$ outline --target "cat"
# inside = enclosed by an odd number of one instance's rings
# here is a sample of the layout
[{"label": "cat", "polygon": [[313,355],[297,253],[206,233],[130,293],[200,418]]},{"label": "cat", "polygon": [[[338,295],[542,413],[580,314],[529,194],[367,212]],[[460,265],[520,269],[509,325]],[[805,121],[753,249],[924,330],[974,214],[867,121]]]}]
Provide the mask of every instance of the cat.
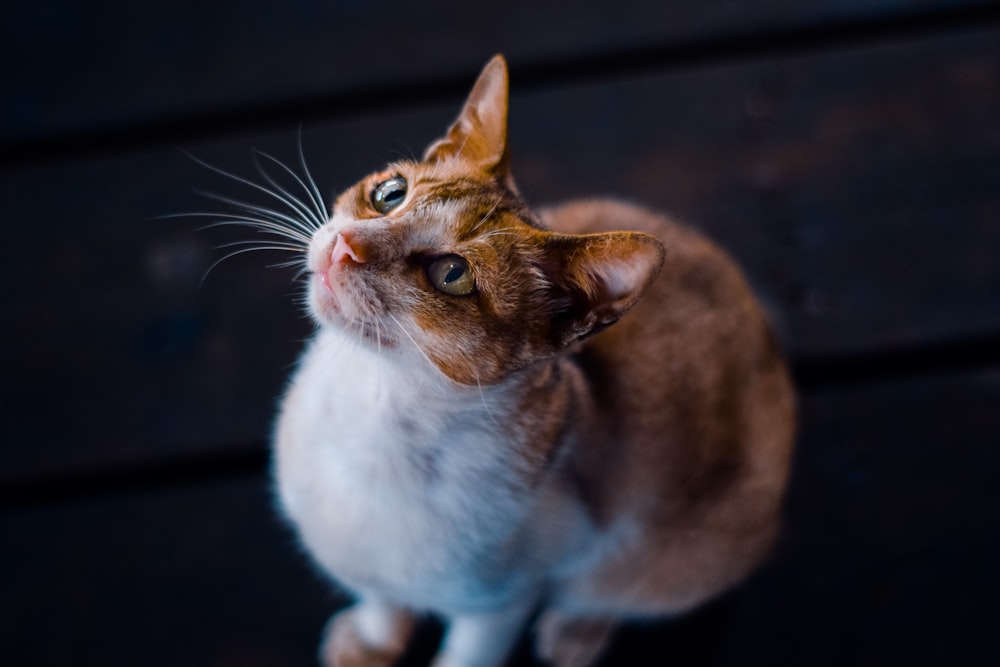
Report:
[{"label": "cat", "polygon": [[419,160],[397,162],[339,194],[328,219],[311,232],[308,244],[308,307],[318,326],[282,400],[275,430],[274,476],[281,509],[317,565],[357,599],[354,605],[335,614],[325,629],[319,657],[327,667],[389,666],[404,652],[419,614],[437,614],[448,623],[435,663],[437,667],[501,666],[531,618],[536,655],[556,667],[593,665],[621,621],[682,614],[739,582],[766,556],[775,536],[793,447],[795,398],[785,363],[744,277],[720,249],[688,227],[635,206],[611,200],[577,201],[535,212],[522,200],[511,173],[507,142],[508,72],[499,55],[486,65],[453,125]]}]

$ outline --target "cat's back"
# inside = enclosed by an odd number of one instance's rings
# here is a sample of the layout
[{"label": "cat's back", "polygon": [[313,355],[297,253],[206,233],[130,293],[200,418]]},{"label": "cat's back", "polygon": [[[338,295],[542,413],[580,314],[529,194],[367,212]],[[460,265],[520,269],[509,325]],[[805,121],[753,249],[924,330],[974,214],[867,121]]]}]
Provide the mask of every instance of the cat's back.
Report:
[{"label": "cat's back", "polygon": [[637,305],[614,326],[588,342],[587,348],[606,354],[623,354],[621,361],[631,366],[638,365],[639,357],[650,355],[661,363],[654,364],[661,373],[677,364],[711,375],[720,369],[717,364],[750,364],[772,359],[780,363],[780,353],[774,346],[767,320],[740,269],[722,249],[691,227],[638,206],[614,200],[581,200],[540,211],[543,222],[554,231],[582,234],[621,230],[644,232],[660,239],[666,250],[662,269]]},{"label": "cat's back", "polygon": [[702,547],[689,553],[704,561],[719,559],[719,567],[735,578],[760,558],[772,538],[787,477],[794,433],[794,394],[786,367],[767,320],[741,271],[719,247],[690,227],[638,207],[616,201],[592,200],[570,203],[540,212],[544,223],[556,232],[585,233],[618,230],[642,231],[658,237],[667,249],[663,268],[636,307],[624,315],[618,323],[586,342],[575,357],[587,376],[601,426],[589,447],[581,448],[574,473],[590,487],[594,513],[611,517],[643,510],[662,519],[664,539],[673,539],[684,526],[705,536]]}]

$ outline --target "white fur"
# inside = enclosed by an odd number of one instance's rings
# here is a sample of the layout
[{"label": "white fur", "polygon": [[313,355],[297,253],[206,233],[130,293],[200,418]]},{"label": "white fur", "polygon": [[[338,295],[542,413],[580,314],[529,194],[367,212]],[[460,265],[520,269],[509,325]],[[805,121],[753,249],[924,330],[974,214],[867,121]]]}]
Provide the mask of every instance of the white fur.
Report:
[{"label": "white fur", "polygon": [[384,646],[391,645],[396,641],[394,624],[395,618],[395,609],[373,601],[366,604],[357,606],[353,611],[353,618],[358,635],[362,642],[371,646]]},{"label": "white fur", "polygon": [[379,351],[333,327],[323,327],[308,350],[285,401],[278,426],[277,479],[281,502],[311,554],[334,578],[358,594],[384,598],[409,607],[453,614],[493,610],[534,601],[546,569],[578,552],[590,530],[581,507],[552,483],[527,489],[514,470],[519,459],[504,419],[514,387],[466,387],[453,384],[416,353]]},{"label": "white fur", "polygon": [[[448,379],[426,356],[461,352],[462,340],[448,341],[449,350],[434,349],[443,341],[423,334],[405,313],[375,313],[355,291],[357,286],[328,259],[338,234],[357,222],[335,215],[311,240],[308,263],[315,276],[310,285],[310,302],[317,320],[324,323],[304,355],[282,407],[277,430],[276,477],[281,503],[309,553],[333,578],[361,599],[351,613],[360,639],[373,645],[386,645],[394,631],[391,607],[443,613],[451,625],[437,667],[490,667],[501,663],[552,577],[565,576],[598,558],[606,546],[565,478],[555,473],[529,484],[523,468],[530,467],[532,428],[516,423],[525,377],[516,375],[496,386],[462,386]],[[433,220],[460,214],[453,204],[429,206],[409,229],[409,243],[445,248]],[[374,326],[376,340],[364,339],[358,319]],[[327,275],[327,288],[318,276]]]},{"label": "white fur", "polygon": [[498,667],[506,662],[506,657],[517,640],[532,609],[531,603],[521,603],[498,611],[464,615],[453,619],[442,650],[434,663],[434,667]]}]

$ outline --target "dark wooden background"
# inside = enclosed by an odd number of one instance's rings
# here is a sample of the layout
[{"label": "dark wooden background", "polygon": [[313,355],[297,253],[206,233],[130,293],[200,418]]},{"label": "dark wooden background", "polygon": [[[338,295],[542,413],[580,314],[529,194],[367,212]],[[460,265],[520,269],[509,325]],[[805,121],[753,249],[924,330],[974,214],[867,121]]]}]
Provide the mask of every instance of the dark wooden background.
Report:
[{"label": "dark wooden background", "polygon": [[[512,140],[515,173],[530,202],[606,193],[640,201],[696,223],[741,260],[786,338],[801,391],[801,431],[784,537],[771,562],[740,589],[684,620],[627,629],[604,665],[1000,665],[1000,52],[1000,7],[997,2],[930,0],[799,0],[415,2],[102,1],[38,2],[6,4],[0,24],[0,192],[2,196],[2,444],[0,448],[0,663],[7,665],[309,665],[323,620],[341,601],[307,563],[272,508],[266,444],[276,399],[310,325],[296,309],[290,272],[264,267],[281,258],[251,254],[222,264],[200,283],[220,244],[248,236],[235,230],[196,231],[200,221],[157,216],[213,208],[195,189],[262,199],[196,165],[183,151],[246,176],[253,175],[252,147],[295,161],[299,131],[313,174],[327,196],[400,154],[417,153],[449,123],[482,64],[496,51],[508,54],[512,72]],[[436,629],[428,627],[411,664],[432,652]]]}]

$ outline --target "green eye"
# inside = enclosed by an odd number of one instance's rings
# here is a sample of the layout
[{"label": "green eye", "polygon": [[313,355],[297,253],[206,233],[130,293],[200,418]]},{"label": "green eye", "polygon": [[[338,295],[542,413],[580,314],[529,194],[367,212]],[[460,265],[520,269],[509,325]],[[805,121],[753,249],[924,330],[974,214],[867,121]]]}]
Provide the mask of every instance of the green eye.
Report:
[{"label": "green eye", "polygon": [[432,261],[428,266],[427,271],[428,278],[433,286],[440,291],[451,296],[464,296],[472,293],[475,289],[475,283],[466,260],[456,255],[448,255]]},{"label": "green eye", "polygon": [[378,184],[374,189],[371,196],[371,202],[376,211],[383,214],[387,213],[401,204],[405,199],[407,191],[407,181],[402,177],[397,176],[384,181]]}]

